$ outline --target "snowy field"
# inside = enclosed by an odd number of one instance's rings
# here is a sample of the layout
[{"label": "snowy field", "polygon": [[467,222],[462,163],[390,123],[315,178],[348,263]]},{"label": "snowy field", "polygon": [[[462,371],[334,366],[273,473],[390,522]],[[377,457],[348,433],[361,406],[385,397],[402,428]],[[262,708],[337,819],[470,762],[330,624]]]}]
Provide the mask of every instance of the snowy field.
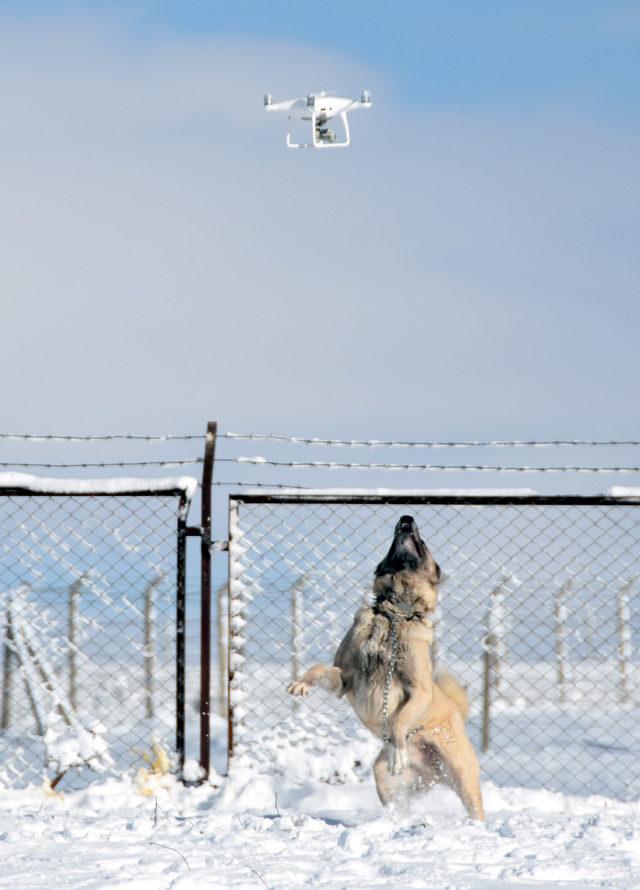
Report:
[{"label": "snowy field", "polygon": [[55,888],[139,890],[203,890],[207,888],[367,888],[519,888],[637,888],[640,884],[640,803],[620,802],[602,797],[583,798],[546,791],[499,787],[487,781],[482,784],[488,816],[485,825],[469,822],[452,792],[436,788],[408,814],[383,813],[370,778],[329,782],[301,778],[305,770],[302,761],[295,777],[240,767],[215,787],[184,788],[168,776],[150,776],[140,787],[129,778],[101,780],[85,790],[52,795],[35,788],[26,791],[5,790],[0,797],[0,886],[30,890]]}]

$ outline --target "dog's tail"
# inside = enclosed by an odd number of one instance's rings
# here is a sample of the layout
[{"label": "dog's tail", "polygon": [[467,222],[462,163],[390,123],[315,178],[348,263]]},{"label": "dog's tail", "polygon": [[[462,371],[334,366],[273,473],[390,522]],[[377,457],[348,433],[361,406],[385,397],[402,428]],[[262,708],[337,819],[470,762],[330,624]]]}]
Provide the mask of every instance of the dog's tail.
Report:
[{"label": "dog's tail", "polygon": [[435,681],[439,688],[450,698],[451,698],[461,713],[464,720],[467,720],[469,709],[469,704],[466,691],[458,681],[450,674],[446,670],[441,670],[436,673]]}]

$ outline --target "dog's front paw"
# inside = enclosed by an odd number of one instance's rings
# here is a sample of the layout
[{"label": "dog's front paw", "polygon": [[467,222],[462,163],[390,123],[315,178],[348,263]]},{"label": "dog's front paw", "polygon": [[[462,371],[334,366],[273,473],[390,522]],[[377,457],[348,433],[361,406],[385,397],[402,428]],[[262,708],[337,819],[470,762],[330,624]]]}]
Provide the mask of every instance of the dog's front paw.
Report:
[{"label": "dog's front paw", "polygon": [[389,761],[389,768],[392,775],[400,775],[409,764],[408,754],[406,746],[402,746],[398,747],[392,744],[391,744],[388,751]]},{"label": "dog's front paw", "polygon": [[288,685],[286,691],[290,694],[294,696],[307,696],[312,686],[302,680],[297,680]]}]

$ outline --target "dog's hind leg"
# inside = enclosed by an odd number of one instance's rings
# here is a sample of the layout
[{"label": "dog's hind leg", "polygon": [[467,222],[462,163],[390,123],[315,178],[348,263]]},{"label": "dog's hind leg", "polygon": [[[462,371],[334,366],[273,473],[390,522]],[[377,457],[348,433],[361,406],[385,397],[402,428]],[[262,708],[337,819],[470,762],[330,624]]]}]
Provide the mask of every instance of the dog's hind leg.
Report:
[{"label": "dog's hind leg", "polygon": [[306,696],[314,685],[318,685],[338,695],[342,692],[342,676],[340,667],[318,664],[311,668],[300,678],[288,685],[287,692],[294,696]]},{"label": "dog's hind leg", "polygon": [[460,759],[459,763],[455,763],[455,759],[449,758],[449,764],[452,774],[451,786],[458,795],[465,806],[470,818],[483,821],[485,817],[479,781],[479,769],[476,754],[469,742],[469,750],[465,757]]},{"label": "dog's hind leg", "polygon": [[458,725],[454,726],[448,723],[437,725],[426,731],[425,736],[438,750],[443,760],[443,779],[458,795],[472,819],[484,820],[484,812],[479,780],[479,765],[475,751],[465,732],[461,717]]}]

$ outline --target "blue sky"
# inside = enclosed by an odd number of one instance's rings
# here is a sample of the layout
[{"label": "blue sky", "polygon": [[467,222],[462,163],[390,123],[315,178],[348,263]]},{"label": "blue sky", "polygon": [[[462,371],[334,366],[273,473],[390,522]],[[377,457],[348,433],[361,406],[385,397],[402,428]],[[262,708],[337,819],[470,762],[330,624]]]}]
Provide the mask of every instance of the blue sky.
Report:
[{"label": "blue sky", "polygon": [[437,106],[452,103],[480,106],[502,103],[527,103],[570,92],[586,104],[600,105],[601,110],[630,111],[636,118],[640,91],[640,4],[626,0],[534,0],[465,0],[430,2],[426,0],[325,0],[321,3],[298,0],[152,0],[145,2],[105,2],[77,3],[22,0],[1,5],[24,16],[60,14],[63,10],[69,15],[125,15],[129,36],[143,43],[168,33],[190,37],[212,36],[298,43],[341,52],[381,69],[407,100]]},{"label": "blue sky", "polygon": [[[631,436],[636,431],[640,268],[640,3],[619,2],[289,2],[32,3],[0,3],[0,258],[4,326],[15,331],[0,356],[0,389],[7,426],[85,432],[100,428],[191,429],[213,415],[228,429],[270,429],[301,434],[376,437]],[[284,121],[262,111],[260,94],[297,95],[321,87],[352,94],[371,88],[375,107],[352,116],[352,145],[348,152],[289,153],[284,146]]]}]

